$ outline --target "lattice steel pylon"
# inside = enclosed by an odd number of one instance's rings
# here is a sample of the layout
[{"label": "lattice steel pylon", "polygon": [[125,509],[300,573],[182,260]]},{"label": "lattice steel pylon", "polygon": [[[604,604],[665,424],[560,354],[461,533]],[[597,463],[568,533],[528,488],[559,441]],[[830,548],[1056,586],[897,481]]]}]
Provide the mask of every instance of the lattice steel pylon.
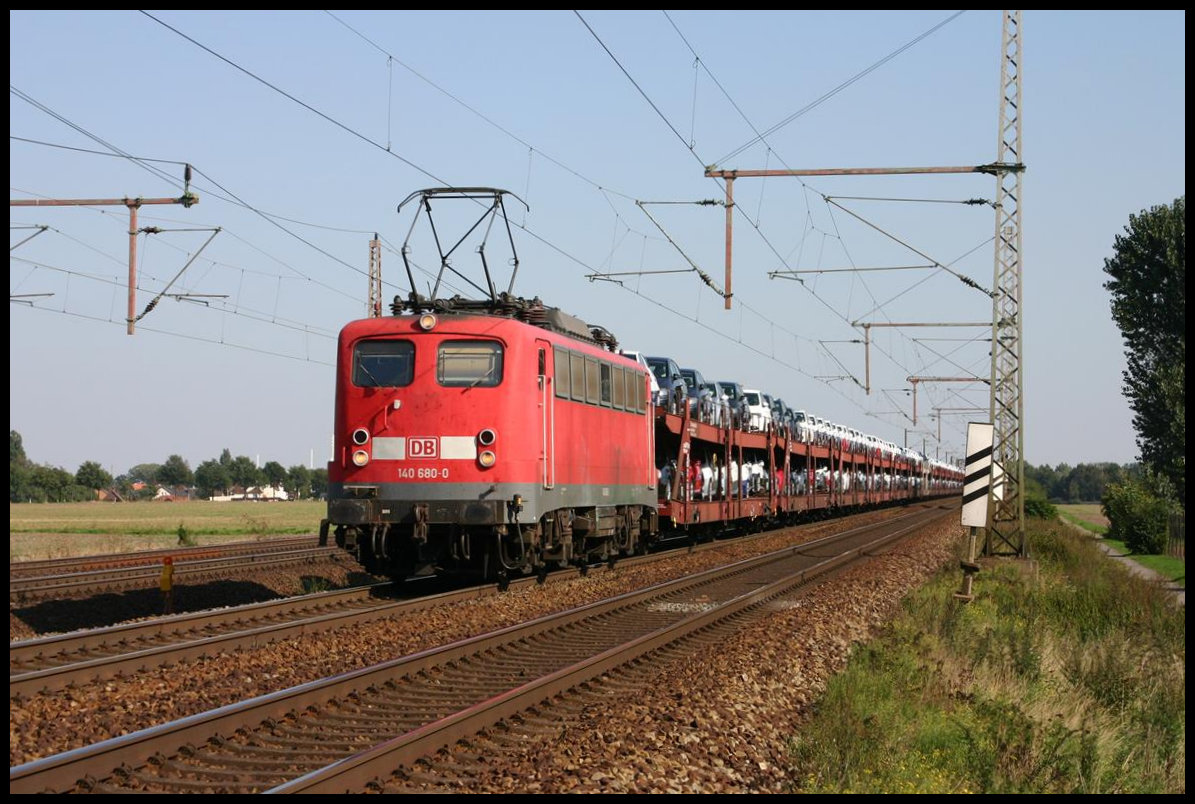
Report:
[{"label": "lattice steel pylon", "polygon": [[367,305],[367,317],[382,317],[381,260],[380,242],[376,233],[374,237],[369,244],[369,291]]},{"label": "lattice steel pylon", "polygon": [[993,425],[993,460],[1003,471],[1003,483],[992,483],[989,498],[989,523],[984,549],[986,555],[1026,556],[1024,517],[1023,411],[1022,266],[1021,232],[1022,150],[1021,104],[1022,92],[1021,55],[1021,11],[1003,11],[1001,95],[997,161],[996,248],[995,252],[990,414]]}]

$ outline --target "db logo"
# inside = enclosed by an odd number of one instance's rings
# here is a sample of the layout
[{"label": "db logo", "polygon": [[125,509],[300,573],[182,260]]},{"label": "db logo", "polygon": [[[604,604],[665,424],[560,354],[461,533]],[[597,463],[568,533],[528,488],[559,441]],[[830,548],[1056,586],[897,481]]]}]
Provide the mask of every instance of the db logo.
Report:
[{"label": "db logo", "polygon": [[407,453],[409,458],[436,458],[438,451],[438,440],[433,437],[418,437],[416,438],[410,438],[408,442]]}]

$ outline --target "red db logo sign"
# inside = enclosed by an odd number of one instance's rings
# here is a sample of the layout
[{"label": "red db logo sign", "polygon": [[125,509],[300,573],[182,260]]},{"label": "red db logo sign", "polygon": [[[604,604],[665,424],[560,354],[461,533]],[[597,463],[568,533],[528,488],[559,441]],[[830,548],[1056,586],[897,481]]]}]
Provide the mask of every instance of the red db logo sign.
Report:
[{"label": "red db logo sign", "polygon": [[438,440],[433,437],[418,437],[416,438],[410,438],[408,444],[408,457],[413,458],[436,458],[438,451]]}]

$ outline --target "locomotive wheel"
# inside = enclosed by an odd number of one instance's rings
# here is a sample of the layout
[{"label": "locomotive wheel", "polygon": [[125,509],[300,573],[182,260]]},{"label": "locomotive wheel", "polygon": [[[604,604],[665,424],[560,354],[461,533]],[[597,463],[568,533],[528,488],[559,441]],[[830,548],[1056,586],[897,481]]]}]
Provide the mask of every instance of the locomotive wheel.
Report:
[{"label": "locomotive wheel", "polygon": [[500,569],[497,574],[498,591],[504,592],[508,590],[510,583],[510,579],[508,571],[505,569]]},{"label": "locomotive wheel", "polygon": [[610,554],[607,559],[606,563],[609,570],[613,570],[615,566],[616,562],[616,557],[614,554]]},{"label": "locomotive wheel", "polygon": [[579,574],[582,578],[586,577],[589,569],[588,564],[584,562],[580,562],[578,565],[578,570]]},{"label": "locomotive wheel", "polygon": [[536,574],[537,585],[543,585],[546,581],[548,574],[548,566],[545,564],[541,564],[539,568],[537,569]]}]

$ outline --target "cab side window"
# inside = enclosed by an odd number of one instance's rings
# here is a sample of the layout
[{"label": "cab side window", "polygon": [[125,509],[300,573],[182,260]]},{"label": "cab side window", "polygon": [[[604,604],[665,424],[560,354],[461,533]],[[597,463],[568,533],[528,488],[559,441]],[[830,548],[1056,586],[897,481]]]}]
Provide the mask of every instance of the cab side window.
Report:
[{"label": "cab side window", "polygon": [[569,351],[559,348],[554,348],[554,371],[555,393],[557,397],[568,399],[570,393],[571,383],[569,359]]}]

